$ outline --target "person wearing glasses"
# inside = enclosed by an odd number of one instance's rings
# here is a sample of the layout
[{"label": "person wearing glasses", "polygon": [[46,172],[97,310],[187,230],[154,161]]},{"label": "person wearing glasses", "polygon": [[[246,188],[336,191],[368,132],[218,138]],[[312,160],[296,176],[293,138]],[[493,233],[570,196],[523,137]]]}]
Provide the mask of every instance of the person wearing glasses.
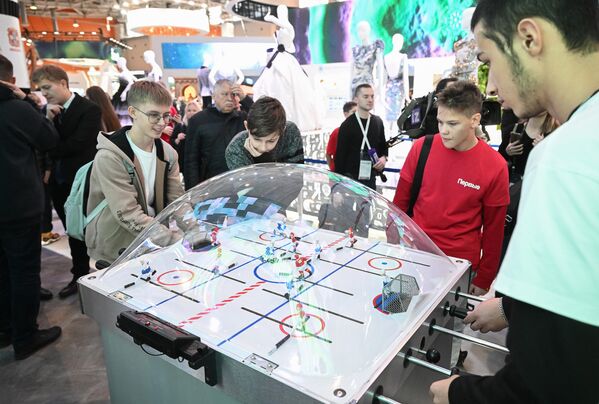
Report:
[{"label": "person wearing glasses", "polygon": [[126,248],[145,227],[152,222],[153,218],[170,203],[183,194],[183,187],[179,179],[179,169],[177,153],[169,144],[161,139],[164,128],[172,119],[169,111],[172,99],[167,89],[157,82],[142,80],[133,84],[127,95],[128,111],[132,120],[132,126],[126,126],[111,134],[100,132],[98,136],[98,149],[91,172],[89,197],[87,207],[88,214],[105,199],[108,205],[86,227],[86,242],[90,257],[112,263],[118,256],[121,249]]}]

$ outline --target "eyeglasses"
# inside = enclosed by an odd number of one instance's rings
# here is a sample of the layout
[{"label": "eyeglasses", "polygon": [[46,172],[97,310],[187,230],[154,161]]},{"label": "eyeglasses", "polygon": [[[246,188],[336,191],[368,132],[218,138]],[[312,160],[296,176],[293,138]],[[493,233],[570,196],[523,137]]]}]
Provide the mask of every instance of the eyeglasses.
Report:
[{"label": "eyeglasses", "polygon": [[167,124],[172,120],[171,114],[167,112],[168,113],[161,114],[157,112],[151,112],[147,113],[134,106],[131,106],[135,109],[148,117],[148,121],[152,124],[156,124],[160,121],[161,117],[166,125]]}]

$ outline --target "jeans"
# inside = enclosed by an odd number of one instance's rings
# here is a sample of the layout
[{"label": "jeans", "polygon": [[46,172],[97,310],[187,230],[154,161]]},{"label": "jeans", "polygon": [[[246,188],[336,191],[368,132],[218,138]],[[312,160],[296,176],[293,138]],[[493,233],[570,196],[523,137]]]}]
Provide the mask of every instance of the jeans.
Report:
[{"label": "jeans", "polygon": [[40,275],[41,257],[40,226],[39,222],[18,227],[5,228],[0,226],[0,332],[11,332],[13,345],[17,346],[30,338],[37,329],[37,320],[40,304]]}]

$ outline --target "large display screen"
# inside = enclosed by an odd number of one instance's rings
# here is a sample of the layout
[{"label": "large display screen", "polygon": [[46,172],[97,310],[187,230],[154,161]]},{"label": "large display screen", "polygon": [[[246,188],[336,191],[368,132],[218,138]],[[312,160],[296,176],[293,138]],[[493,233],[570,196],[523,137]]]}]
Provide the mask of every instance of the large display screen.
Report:
[{"label": "large display screen", "polygon": [[274,38],[272,43],[243,43],[221,42],[195,43],[174,43],[172,42],[162,43],[162,52],[164,69],[196,69],[202,66],[211,66],[225,58],[231,62],[230,66],[236,66],[244,70],[261,69],[267,64],[267,50],[274,47]]},{"label": "large display screen", "polygon": [[361,21],[368,21],[372,30],[370,39],[381,39],[385,44],[385,54],[392,48],[392,36],[396,33],[403,34],[405,41],[403,51],[411,58],[434,57],[446,56],[452,53],[453,44],[467,33],[462,28],[462,13],[464,9],[476,5],[474,0],[350,0],[340,3],[333,3],[307,8],[290,10],[290,20],[296,29],[295,43],[297,51],[296,56],[302,64],[318,64],[351,61],[351,48],[359,43],[356,25]]}]

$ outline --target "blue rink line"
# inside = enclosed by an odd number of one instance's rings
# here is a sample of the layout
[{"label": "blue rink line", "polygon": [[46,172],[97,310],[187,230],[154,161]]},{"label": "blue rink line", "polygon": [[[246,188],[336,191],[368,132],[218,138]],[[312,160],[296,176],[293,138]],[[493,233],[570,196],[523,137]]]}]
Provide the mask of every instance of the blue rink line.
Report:
[{"label": "blue rink line", "polygon": [[[292,299],[295,299],[302,294],[303,294],[337,272],[368,252],[380,244],[380,242],[376,242],[375,244],[371,246],[368,250],[364,250],[363,252],[344,264],[341,264],[338,268],[327,275],[321,279],[299,293],[292,297]],[[253,326],[259,322],[263,320],[282,307],[286,306],[288,303],[287,301],[277,306],[272,310],[248,325],[230,337],[224,340],[217,344],[219,347],[225,343],[230,341]]]},{"label": "blue rink line", "polygon": [[[204,285],[209,282],[224,275],[226,275],[233,271],[234,271],[254,261],[259,260],[260,257],[256,257],[240,265],[234,267],[228,271],[223,273],[216,277],[207,280],[187,290],[181,292],[182,295]],[[156,304],[147,307],[142,311],[146,311],[153,307],[157,307],[180,296],[177,295],[168,298]],[[313,231],[301,237],[306,237],[311,235],[320,229],[319,227]],[[290,242],[280,247],[281,248],[285,247],[292,243]]]}]

